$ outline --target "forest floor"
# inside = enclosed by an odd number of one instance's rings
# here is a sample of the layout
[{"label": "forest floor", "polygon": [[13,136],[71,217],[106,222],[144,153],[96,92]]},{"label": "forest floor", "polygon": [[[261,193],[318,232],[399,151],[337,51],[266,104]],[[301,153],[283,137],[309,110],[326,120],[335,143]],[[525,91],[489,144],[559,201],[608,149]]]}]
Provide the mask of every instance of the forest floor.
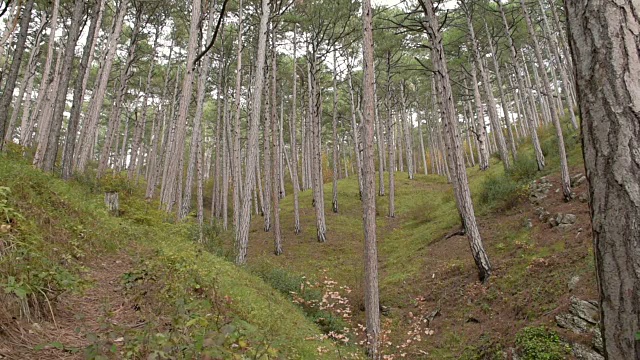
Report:
[{"label": "forest floor", "polygon": [[[522,182],[509,198],[498,201],[483,201],[482,193],[506,180],[501,162],[493,162],[490,171],[468,170],[480,231],[493,268],[492,276],[486,284],[479,283],[466,236],[453,235],[460,227],[450,184],[443,177],[418,175],[410,181],[405,173],[396,173],[396,217],[387,218],[388,196],[377,196],[380,287],[386,353],[392,357],[443,359],[490,359],[499,354],[506,356],[516,348],[516,339],[524,328],[543,328],[569,342],[592,343],[592,335],[578,335],[557,326],[555,316],[567,312],[571,296],[586,300],[597,300],[589,209],[584,198],[588,190],[586,182],[573,188],[576,198],[566,203],[562,197],[557,161],[551,154],[546,171],[531,176],[535,181],[546,175],[550,188],[546,197],[534,205],[529,199],[530,181]],[[263,232],[264,220],[260,216],[253,221],[249,254],[250,267],[278,289],[280,281],[271,275],[274,268],[318,283],[335,282],[330,290],[337,290],[354,311],[343,318],[353,329],[361,329],[364,322],[364,307],[362,303],[363,255],[362,219],[356,179],[351,178],[339,181],[339,213],[326,210],[327,243],[318,243],[315,239],[315,213],[311,205],[311,191],[300,194],[302,234],[293,234],[293,208],[290,188],[281,204],[284,255],[273,256],[273,232]],[[554,216],[558,213],[576,215],[575,223],[569,226],[553,227],[538,218],[539,206]],[[584,173],[579,146],[573,146],[570,153],[570,175]],[[325,184],[325,204],[331,204],[332,183]]]}]

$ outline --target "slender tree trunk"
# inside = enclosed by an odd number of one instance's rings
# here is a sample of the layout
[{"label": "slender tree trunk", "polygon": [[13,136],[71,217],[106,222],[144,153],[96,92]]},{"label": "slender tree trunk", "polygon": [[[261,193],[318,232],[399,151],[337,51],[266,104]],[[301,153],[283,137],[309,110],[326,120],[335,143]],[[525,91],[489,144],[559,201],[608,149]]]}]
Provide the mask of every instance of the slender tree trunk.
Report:
[{"label": "slender tree trunk", "polygon": [[489,166],[489,158],[488,139],[484,122],[484,113],[482,101],[478,85],[477,74],[475,65],[471,63],[471,80],[473,88],[475,104],[476,104],[476,113],[477,115],[475,124],[476,128],[476,132],[475,132],[479,147],[479,162],[480,170],[486,170]]},{"label": "slender tree trunk", "polygon": [[[202,172],[201,156],[202,150],[202,121],[205,96],[205,88],[211,65],[212,52],[208,51],[204,56],[198,70],[198,74],[196,96],[196,109],[193,121],[193,125],[186,181],[182,201],[182,205],[178,214],[178,220],[182,220],[188,215],[191,210],[191,199],[194,180],[198,181],[197,179],[198,173]],[[206,45],[212,40],[215,14],[215,2],[210,2],[209,18],[207,26]],[[198,199],[198,203],[202,200]]]},{"label": "slender tree trunk", "polygon": [[297,69],[297,27],[294,23],[293,48],[293,77],[292,100],[292,110],[290,120],[291,157],[293,173],[292,177],[294,198],[294,231],[297,235],[301,232],[299,209],[299,197],[300,187],[298,177],[298,160],[297,137]]},{"label": "slender tree trunk", "polygon": [[374,82],[375,97],[375,123],[376,139],[378,155],[378,161],[379,189],[378,196],[385,196],[384,174],[385,164],[385,155],[382,120],[380,119],[378,106],[377,91],[377,83]]},{"label": "slender tree trunk", "polygon": [[464,167],[463,157],[461,149],[453,98],[445,57],[440,29],[433,5],[432,0],[419,0],[428,21],[427,30],[433,48],[436,83],[440,89],[441,113],[446,127],[449,140],[447,144],[453,163],[451,168],[456,173],[452,174],[458,207],[478,271],[480,281],[486,282],[491,274],[491,266],[487,255],[484,249],[475,216],[466,171]]},{"label": "slender tree trunk", "polygon": [[176,194],[179,185],[176,181],[177,175],[183,164],[186,130],[187,116],[192,94],[194,71],[194,61],[197,49],[198,29],[201,10],[201,0],[192,0],[192,7],[189,35],[189,42],[187,47],[186,72],[183,80],[181,97],[175,134],[172,141],[169,146],[165,159],[166,176],[163,179],[161,201],[165,208],[168,212],[172,210],[176,197],[180,197],[181,194]]},{"label": "slender tree trunk", "polygon": [[[258,38],[258,50],[256,56],[256,70],[253,79],[251,109],[247,148],[247,162],[245,178],[244,189],[250,189],[254,187],[256,163],[258,159],[257,147],[258,145],[258,133],[261,105],[261,99],[263,91],[264,81],[264,69],[266,53],[266,46],[270,9],[268,0],[262,0],[261,4],[262,12],[260,18],[260,22]],[[244,191],[241,207],[240,225],[236,231],[236,240],[237,252],[236,263],[240,265],[246,263],[250,220],[250,191]]]},{"label": "slender tree trunk", "polygon": [[412,127],[408,124],[412,121],[410,114],[408,114],[406,107],[406,98],[404,86],[404,82],[401,82],[401,100],[402,98],[401,123],[403,128],[405,144],[406,156],[407,162],[408,178],[413,180],[414,176],[413,156],[412,141],[412,137],[410,129]]},{"label": "slender tree trunk", "polygon": [[332,196],[333,194],[332,203],[332,209],[334,213],[338,213],[338,141],[337,129],[338,107],[338,98],[337,75],[337,59],[336,52],[334,49],[333,58],[333,102],[332,125],[332,155],[333,177]]},{"label": "slender tree trunk", "polygon": [[95,1],[91,14],[91,22],[88,30],[88,34],[83,51],[74,88],[74,94],[69,119],[67,124],[65,142],[62,160],[62,175],[63,179],[67,179],[71,178],[73,171],[74,155],[76,148],[76,142],[81,112],[88,80],[90,75],[92,61],[94,54],[95,46],[101,26],[106,0]]},{"label": "slender tree trunk", "polygon": [[[562,182],[561,185],[564,197],[567,201],[571,199],[571,191],[569,173],[562,129],[558,116],[553,105],[548,107],[551,113],[551,118],[555,128],[558,141],[560,163],[561,177]],[[535,54],[539,65],[543,65],[542,55],[541,55],[536,35],[526,6],[524,0],[521,0],[521,5],[528,29],[533,41]],[[542,71],[542,79],[545,92],[550,104],[552,100],[552,93],[546,72]]]},{"label": "slender tree trunk", "polygon": [[351,64],[347,60],[347,75],[349,87],[350,95],[351,115],[351,119],[352,135],[354,143],[355,155],[357,171],[358,175],[359,191],[360,195],[362,192],[362,179],[361,175],[362,167],[360,155],[360,143],[358,126],[356,118],[356,112],[358,111],[355,102],[355,98],[353,85],[352,80],[352,69]]},{"label": "slender tree trunk", "polygon": [[[34,0],[28,0],[24,7],[20,23],[20,30],[17,37],[17,41],[13,56],[11,65],[3,91],[2,95],[0,97],[0,140],[4,139],[6,128],[6,120],[9,113],[9,109],[13,98],[13,93],[19,72],[26,41]],[[0,141],[0,151],[3,149],[4,141]]]},{"label": "slender tree trunk", "polygon": [[[521,95],[526,97],[530,96],[530,87],[528,93],[524,90],[527,85],[523,82],[520,74],[520,70],[518,63],[516,51],[503,7],[500,1],[496,0],[497,5],[503,21],[505,34],[509,45],[511,61],[514,67],[516,78],[518,85],[518,91]],[[528,123],[529,130],[539,171],[543,170],[545,166],[545,159],[541,149],[541,147],[537,133],[537,129],[534,118],[535,113],[528,108],[523,101],[523,106],[525,115],[525,119]],[[518,121],[522,121],[520,117]],[[530,114],[527,116],[527,111]],[[530,103],[532,103],[532,98]]]},{"label": "slender tree trunk", "polygon": [[279,207],[280,207],[280,180],[280,168],[281,156],[279,142],[280,137],[278,132],[279,126],[277,115],[277,64],[276,39],[277,33],[277,24],[272,23],[271,38],[272,42],[271,57],[271,123],[272,127],[271,136],[271,141],[273,150],[272,159],[273,174],[271,191],[273,210],[274,250],[276,256],[283,254],[282,244]]},{"label": "slender tree trunk", "polygon": [[116,54],[117,44],[122,28],[124,17],[127,11],[128,1],[123,0],[119,8],[115,22],[115,27],[108,40],[108,49],[105,55],[105,59],[101,68],[101,74],[94,93],[92,97],[90,108],[86,119],[83,124],[82,134],[80,139],[79,148],[79,152],[75,166],[78,172],[84,172],[88,163],[91,158],[93,143],[97,135],[98,122],[106,92],[113,62]]},{"label": "slender tree trunk", "polygon": [[380,346],[380,321],[378,281],[378,262],[376,232],[376,224],[375,173],[373,144],[374,140],[375,104],[374,51],[373,39],[372,10],[370,0],[363,0],[363,7],[363,66],[364,70],[363,85],[363,164],[362,170],[363,184],[362,202],[363,206],[363,220],[365,244],[364,258],[365,266],[365,303],[367,338],[367,347],[369,358],[376,359],[381,359]]}]

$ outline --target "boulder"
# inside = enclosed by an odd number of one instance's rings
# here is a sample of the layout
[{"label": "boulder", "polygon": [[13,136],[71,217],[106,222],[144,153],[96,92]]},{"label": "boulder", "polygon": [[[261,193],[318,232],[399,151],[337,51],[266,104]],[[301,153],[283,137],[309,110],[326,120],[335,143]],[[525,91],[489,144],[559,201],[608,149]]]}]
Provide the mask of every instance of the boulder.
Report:
[{"label": "boulder", "polygon": [[582,344],[578,343],[574,343],[571,345],[573,354],[577,359],[586,360],[604,360],[603,356],[594,350]]},{"label": "boulder", "polygon": [[600,314],[598,307],[591,302],[579,299],[573,296],[570,298],[571,303],[570,308],[570,313],[590,323],[595,325],[599,322]]},{"label": "boulder", "polygon": [[586,182],[587,179],[586,178],[583,174],[575,174],[570,180],[571,187],[577,187],[581,185]]},{"label": "boulder", "polygon": [[559,223],[564,224],[573,224],[575,223],[577,219],[576,215],[572,214],[564,214],[559,222]]},{"label": "boulder", "polygon": [[559,327],[564,328],[578,334],[586,334],[592,331],[593,325],[584,320],[577,316],[569,313],[565,313],[556,316],[556,322]]}]

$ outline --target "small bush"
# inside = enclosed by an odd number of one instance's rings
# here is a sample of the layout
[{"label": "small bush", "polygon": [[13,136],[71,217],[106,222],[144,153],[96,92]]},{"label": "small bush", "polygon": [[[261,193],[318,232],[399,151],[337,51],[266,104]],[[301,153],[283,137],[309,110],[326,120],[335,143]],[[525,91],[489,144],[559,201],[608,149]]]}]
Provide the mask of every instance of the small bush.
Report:
[{"label": "small bush", "polygon": [[569,352],[569,346],[561,341],[557,333],[549,330],[543,327],[528,327],[521,330],[516,336],[516,345],[519,352],[522,356],[522,360],[564,360]]},{"label": "small bush", "polygon": [[513,162],[512,166],[507,173],[510,178],[516,182],[520,183],[525,182],[531,181],[536,177],[538,172],[537,161],[533,156],[529,155],[521,155]]},{"label": "small bush", "polygon": [[480,201],[481,203],[490,207],[499,206],[504,208],[508,208],[515,204],[517,199],[517,193],[520,188],[519,184],[508,176],[502,175],[491,175],[486,178],[483,183],[480,195]]}]

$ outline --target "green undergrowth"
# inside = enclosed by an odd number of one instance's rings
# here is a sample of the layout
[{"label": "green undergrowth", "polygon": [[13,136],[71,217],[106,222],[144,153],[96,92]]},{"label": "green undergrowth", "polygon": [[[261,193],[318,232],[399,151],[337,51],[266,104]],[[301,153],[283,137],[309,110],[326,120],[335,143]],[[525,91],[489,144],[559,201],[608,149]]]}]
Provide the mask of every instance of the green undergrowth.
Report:
[{"label": "green undergrowth", "polygon": [[[34,169],[25,162],[2,155],[0,159],[0,268],[0,302],[7,305],[0,315],[1,327],[11,326],[13,317],[36,322],[51,320],[54,316],[52,303],[64,293],[81,293],[94,285],[87,276],[89,266],[103,256],[110,254],[138,259],[136,265],[121,277],[128,296],[136,300],[140,312],[148,315],[143,325],[125,329],[112,328],[106,321],[103,328],[104,334],[90,334],[91,346],[83,350],[86,357],[115,356],[119,358],[185,359],[202,357],[239,359],[316,358],[321,351],[323,358],[338,358],[340,350],[334,342],[323,337],[320,329],[283,295],[255,276],[214,254],[217,247],[213,237],[218,233],[214,227],[207,227],[207,245],[196,244],[194,226],[191,222],[176,224],[158,209],[158,204],[142,201],[140,188],[127,182],[121,175],[100,183],[87,176],[68,183]],[[110,216],[106,211],[102,196],[103,191],[119,191],[121,210],[119,217]],[[115,348],[113,340],[118,335],[124,335],[124,345]]]}]

